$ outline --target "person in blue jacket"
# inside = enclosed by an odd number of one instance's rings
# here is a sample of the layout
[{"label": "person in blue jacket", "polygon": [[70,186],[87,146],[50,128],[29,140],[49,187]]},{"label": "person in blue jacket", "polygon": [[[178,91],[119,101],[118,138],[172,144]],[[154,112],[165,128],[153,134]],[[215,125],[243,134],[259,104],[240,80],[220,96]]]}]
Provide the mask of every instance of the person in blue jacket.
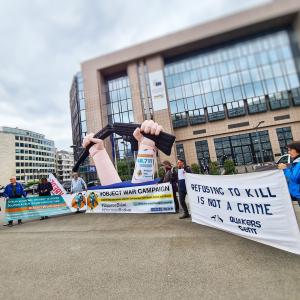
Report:
[{"label": "person in blue jacket", "polygon": [[[8,204],[9,202],[9,200],[15,198],[21,198],[22,196],[26,198],[27,195],[22,185],[16,181],[16,177],[11,177],[10,180],[10,184],[8,184],[5,188],[4,193],[4,197],[9,198],[6,200]],[[9,220],[7,225],[9,226],[13,226],[13,220]],[[20,218],[18,221],[18,224],[22,224],[22,220]]]},{"label": "person in blue jacket", "polygon": [[278,168],[283,170],[286,178],[287,180],[289,190],[292,200],[297,201],[300,206],[300,143],[298,140],[297,142],[293,142],[288,145],[287,146],[289,155],[290,155],[292,159],[292,163],[289,165],[281,163],[278,166]]}]

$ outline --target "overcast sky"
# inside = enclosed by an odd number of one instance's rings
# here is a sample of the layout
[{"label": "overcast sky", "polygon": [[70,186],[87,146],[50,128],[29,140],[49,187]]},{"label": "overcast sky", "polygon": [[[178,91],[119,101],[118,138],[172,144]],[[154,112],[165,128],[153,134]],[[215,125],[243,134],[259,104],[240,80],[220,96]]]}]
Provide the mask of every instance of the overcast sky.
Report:
[{"label": "overcast sky", "polygon": [[268,1],[264,0],[154,0],[150,1],[142,0],[35,0],[0,0],[0,126],[17,127],[34,131],[45,134],[46,138],[53,139],[59,149],[72,150],[68,147],[72,144],[69,102],[69,91],[73,75],[80,70],[80,62],[99,55],[199,23],[214,19]]}]

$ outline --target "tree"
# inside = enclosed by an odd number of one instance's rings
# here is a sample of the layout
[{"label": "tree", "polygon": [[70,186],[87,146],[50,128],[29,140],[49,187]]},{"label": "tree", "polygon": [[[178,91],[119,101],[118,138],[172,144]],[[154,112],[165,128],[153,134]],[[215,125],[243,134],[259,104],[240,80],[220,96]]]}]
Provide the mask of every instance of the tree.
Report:
[{"label": "tree", "polygon": [[200,174],[201,173],[199,165],[195,163],[193,163],[192,165],[191,163],[191,168],[193,173],[196,174]]},{"label": "tree", "polygon": [[220,175],[220,171],[219,166],[217,161],[211,161],[209,164],[209,174],[212,175]]},{"label": "tree", "polygon": [[134,166],[135,164],[133,160],[129,160],[124,159],[117,161],[117,171],[122,181],[124,181],[131,180],[134,169]]},{"label": "tree", "polygon": [[235,174],[236,172],[234,161],[232,160],[227,159],[224,163],[225,175]]}]

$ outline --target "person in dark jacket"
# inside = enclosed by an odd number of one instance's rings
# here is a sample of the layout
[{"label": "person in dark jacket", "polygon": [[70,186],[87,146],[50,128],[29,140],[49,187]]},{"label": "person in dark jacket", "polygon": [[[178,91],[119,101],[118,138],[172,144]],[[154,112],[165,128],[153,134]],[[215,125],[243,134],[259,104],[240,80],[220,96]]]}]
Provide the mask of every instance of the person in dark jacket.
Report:
[{"label": "person in dark jacket", "polygon": [[[47,178],[42,178],[39,184],[38,183],[37,191],[40,197],[41,196],[51,196],[51,192],[53,189],[52,184],[49,182],[48,182]],[[47,219],[48,219],[48,216],[42,216],[40,219],[42,220]]]},{"label": "person in dark jacket", "polygon": [[178,183],[179,199],[182,209],[183,207],[184,213],[179,219],[183,219],[191,217],[190,216],[185,200],[187,193],[185,181],[185,174],[188,173],[192,173],[192,171],[190,167],[189,166],[185,166],[185,163],[182,159],[178,159],[177,163],[178,171]]},{"label": "person in dark jacket", "polygon": [[50,182],[48,182],[47,178],[42,178],[39,184],[38,183],[37,191],[40,197],[41,196],[51,196],[51,192],[53,189],[53,188]]},{"label": "person in dark jacket", "polygon": [[175,204],[175,212],[178,213],[179,211],[179,203],[177,197],[177,193],[178,189],[177,185],[178,179],[177,172],[169,161],[165,161],[164,160],[163,165],[165,169],[165,173],[164,177],[162,181],[164,183],[170,182],[172,186],[174,202]]},{"label": "person in dark jacket", "polygon": [[[4,194],[4,198],[5,196],[7,198],[6,207],[9,202],[10,199],[17,198],[21,198],[22,196],[26,198],[27,195],[22,185],[16,181],[16,176],[15,178],[14,176],[10,178],[10,184],[9,184],[5,187]],[[9,220],[7,225],[9,226],[13,226],[13,220]],[[20,218],[18,221],[18,224],[22,224],[22,220]]]},{"label": "person in dark jacket", "polygon": [[300,141],[290,143],[291,144],[287,145],[288,149],[288,152],[292,159],[292,163],[289,165],[281,163],[278,166],[278,168],[284,171],[285,176],[287,180],[289,190],[292,200],[297,201],[300,206]]}]

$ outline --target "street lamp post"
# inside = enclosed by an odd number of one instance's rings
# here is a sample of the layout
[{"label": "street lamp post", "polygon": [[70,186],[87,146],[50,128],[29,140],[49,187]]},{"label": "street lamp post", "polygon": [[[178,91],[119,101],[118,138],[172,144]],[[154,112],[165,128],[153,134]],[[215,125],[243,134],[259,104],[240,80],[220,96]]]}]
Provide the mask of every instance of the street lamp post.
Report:
[{"label": "street lamp post", "polygon": [[263,122],[264,124],[264,121],[260,121],[256,127],[255,126],[256,138],[258,142],[259,148],[261,159],[261,163],[263,166],[264,162],[263,152],[262,150],[261,143],[258,133],[258,128]]}]

